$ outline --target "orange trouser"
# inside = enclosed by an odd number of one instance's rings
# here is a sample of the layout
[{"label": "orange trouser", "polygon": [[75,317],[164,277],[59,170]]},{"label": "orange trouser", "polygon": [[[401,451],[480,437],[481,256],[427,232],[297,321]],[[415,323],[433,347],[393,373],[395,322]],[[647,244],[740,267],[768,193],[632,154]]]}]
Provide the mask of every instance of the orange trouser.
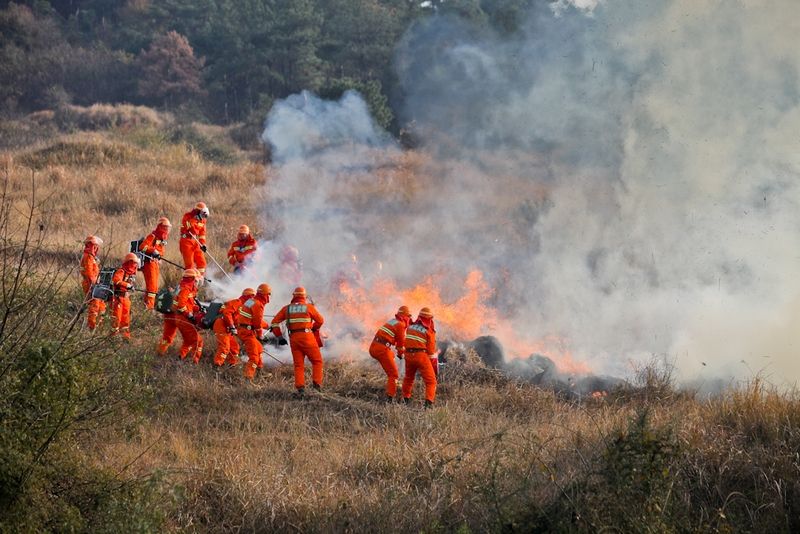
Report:
[{"label": "orange trouser", "polygon": [[248,361],[244,367],[244,376],[250,379],[254,377],[257,368],[263,368],[262,355],[263,347],[252,330],[241,328],[239,331],[239,336],[242,341],[243,346],[248,357]]},{"label": "orange trouser", "polygon": [[313,333],[305,332],[299,332],[290,335],[290,346],[293,359],[294,369],[295,387],[298,388],[304,387],[305,383],[304,376],[304,358],[308,357],[312,364],[312,382],[321,386],[323,379],[323,362],[321,353],[315,337]]},{"label": "orange trouser", "polygon": [[155,301],[159,286],[159,273],[160,269],[158,261],[146,261],[141,269],[144,276],[146,288],[146,293],[144,293],[144,301],[146,309],[154,309]]},{"label": "orange trouser", "polygon": [[181,359],[185,359],[191,352],[193,361],[198,362],[202,353],[203,345],[202,337],[194,325],[190,322],[182,315],[174,313],[164,314],[164,324],[161,343],[160,341],[157,351],[159,355],[165,355],[169,347],[173,341],[177,332],[181,333],[182,343],[179,352]]},{"label": "orange trouser", "polygon": [[215,335],[217,343],[217,347],[214,359],[214,365],[221,366],[226,362],[231,365],[237,365],[239,362],[240,347],[235,337],[229,333],[222,317],[220,317],[213,323],[213,331]]},{"label": "orange trouser", "polygon": [[437,383],[432,363],[428,354],[423,352],[410,353],[406,352],[405,357],[405,374],[402,386],[402,394],[405,399],[411,398],[411,395],[416,373],[419,371],[425,384],[425,392],[426,400],[434,403]]},{"label": "orange trouser", "polygon": [[396,394],[397,384],[397,380],[399,376],[398,368],[394,359],[394,355],[390,347],[383,343],[373,341],[370,346],[369,351],[370,356],[377,360],[381,365],[387,376],[386,388],[385,389],[387,396],[394,398]]},{"label": "orange trouser", "polygon": [[91,298],[91,292],[93,284],[88,278],[82,277],[81,281],[83,290],[86,297],[87,305],[87,325],[90,330],[94,330],[96,328],[98,321],[98,316],[106,311],[106,304],[103,300]]},{"label": "orange trouser", "polygon": [[130,298],[127,296],[114,296],[112,303],[112,335],[121,332],[124,338],[130,338],[130,324],[131,314],[130,309],[131,305]]},{"label": "orange trouser", "polygon": [[180,251],[182,255],[185,269],[195,268],[204,274],[206,269],[206,262],[204,254],[200,248],[200,244],[195,239],[189,238],[181,238],[179,242]]}]

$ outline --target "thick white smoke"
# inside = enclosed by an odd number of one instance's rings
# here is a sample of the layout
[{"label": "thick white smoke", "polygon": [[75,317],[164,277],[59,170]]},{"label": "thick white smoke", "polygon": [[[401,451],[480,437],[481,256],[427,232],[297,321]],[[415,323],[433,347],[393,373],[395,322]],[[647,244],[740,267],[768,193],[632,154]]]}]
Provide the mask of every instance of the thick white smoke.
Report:
[{"label": "thick white smoke", "polygon": [[271,144],[276,165],[269,216],[284,224],[283,239],[302,250],[305,283],[317,294],[327,294],[333,280],[355,276],[390,275],[402,284],[414,284],[432,273],[450,272],[448,291],[456,296],[468,270],[480,268],[494,291],[490,303],[527,339],[558,337],[597,372],[626,374],[631,363],[657,354],[676,359],[681,376],[740,377],[762,370],[776,382],[795,381],[800,373],[796,349],[800,339],[800,258],[797,251],[800,156],[800,49],[795,45],[800,25],[800,5],[791,0],[727,2],[621,0],[602,2],[561,0],[531,13],[520,34],[507,38],[484,34],[455,20],[437,17],[412,27],[397,52],[397,68],[407,106],[405,115],[434,157],[414,164],[413,173],[424,178],[400,187],[395,182],[403,172],[382,172],[403,165],[402,155],[369,118],[364,103],[352,92],[335,104],[302,94],[278,103],[269,116],[264,139]]}]

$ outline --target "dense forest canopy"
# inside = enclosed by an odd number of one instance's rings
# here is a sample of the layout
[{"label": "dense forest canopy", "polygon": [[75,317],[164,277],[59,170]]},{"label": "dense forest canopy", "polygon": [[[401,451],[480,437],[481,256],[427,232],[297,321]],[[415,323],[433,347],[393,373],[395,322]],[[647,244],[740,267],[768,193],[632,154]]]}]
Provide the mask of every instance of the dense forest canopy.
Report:
[{"label": "dense forest canopy", "polygon": [[467,19],[479,30],[514,34],[525,10],[545,0],[265,0],[36,0],[0,3],[0,110],[6,118],[66,104],[127,103],[154,106],[196,119],[225,124],[242,121],[260,122],[274,101],[306,88],[326,97],[336,97],[349,88],[356,88],[366,97],[375,116],[384,127],[398,130],[397,112],[403,100],[393,73],[392,58],[395,46],[413,22],[431,16],[454,16]]}]

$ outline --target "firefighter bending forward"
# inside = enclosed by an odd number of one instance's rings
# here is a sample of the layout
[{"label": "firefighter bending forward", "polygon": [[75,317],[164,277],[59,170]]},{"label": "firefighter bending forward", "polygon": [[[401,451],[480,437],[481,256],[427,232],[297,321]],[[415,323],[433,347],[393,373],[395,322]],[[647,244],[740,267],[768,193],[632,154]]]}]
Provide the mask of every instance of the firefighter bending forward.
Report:
[{"label": "firefighter bending forward", "polygon": [[405,361],[406,359],[405,374],[402,386],[403,402],[410,403],[415,376],[419,370],[425,384],[425,407],[431,407],[435,400],[437,381],[433,361],[433,356],[436,351],[435,328],[430,308],[425,307],[420,310],[417,320],[407,329],[406,338]]},{"label": "firefighter bending forward", "polygon": [[237,240],[231,244],[227,254],[229,263],[233,266],[234,273],[239,273],[246,269],[246,266],[250,260],[252,254],[256,251],[257,247],[256,241],[252,235],[248,226],[243,224],[239,227],[238,231]]},{"label": "firefighter bending forward", "polygon": [[196,302],[196,298],[198,291],[198,282],[201,276],[197,269],[186,269],[183,273],[178,292],[172,307],[172,312],[164,314],[164,325],[162,338],[157,351],[159,355],[164,356],[175,337],[177,331],[181,332],[182,344],[178,354],[183,361],[190,353],[194,363],[198,363],[202,353],[203,341],[195,325],[195,313],[200,310]]},{"label": "firefighter bending forward", "polygon": [[133,253],[128,253],[124,258],[121,267],[114,272],[112,279],[113,294],[112,309],[112,336],[121,333],[124,339],[129,340],[131,336],[130,332],[131,304],[128,294],[134,287],[135,276],[140,264],[137,256]]},{"label": "firefighter bending forward", "polygon": [[230,300],[224,303],[220,312],[220,316],[216,319],[213,325],[213,331],[215,335],[217,343],[217,347],[214,359],[214,365],[218,367],[227,362],[229,365],[234,366],[239,364],[240,346],[236,339],[238,332],[237,327],[239,320],[239,310],[243,304],[256,295],[256,291],[251,288],[246,288],[240,297],[235,299]]},{"label": "firefighter bending forward", "polygon": [[209,216],[209,210],[205,203],[199,201],[194,208],[183,215],[180,231],[180,235],[179,248],[184,261],[184,269],[196,268],[200,273],[201,277],[205,275],[206,267],[206,262],[204,254],[206,251],[206,220]]},{"label": "firefighter bending forward", "polygon": [[387,376],[385,391],[389,403],[395,399],[399,374],[398,369],[393,357],[391,347],[395,345],[398,359],[403,359],[405,348],[406,331],[411,321],[411,314],[407,306],[401,306],[393,318],[383,325],[377,332],[369,348],[369,355],[380,363]]},{"label": "firefighter bending forward", "polygon": [[164,254],[170,230],[172,226],[168,218],[162,216],[158,221],[156,228],[142,242],[139,249],[145,256],[144,263],[141,269],[145,280],[146,292],[144,296],[145,307],[149,310],[154,309],[156,296],[159,288],[160,260]]},{"label": "firefighter bending forward", "polygon": [[99,248],[103,241],[98,237],[91,235],[84,240],[84,249],[80,265],[80,270],[82,287],[85,295],[85,302],[87,305],[87,326],[91,332],[96,328],[98,316],[106,310],[106,305],[104,301],[96,298],[92,298],[92,291],[93,285],[97,283],[99,278],[100,266],[98,259]]},{"label": "firefighter bending forward", "polygon": [[289,341],[293,359],[295,384],[298,397],[303,395],[305,383],[304,376],[304,358],[308,357],[312,364],[312,384],[315,390],[321,390],[323,378],[323,362],[320,350],[322,344],[319,335],[319,329],[324,322],[322,315],[318,312],[314,305],[307,302],[307,295],[304,287],[297,287],[294,291],[291,303],[280,310],[273,320],[272,329],[274,335],[281,339],[280,344],[286,344],[279,326],[282,321],[287,321],[289,336]]},{"label": "firefighter bending forward", "polygon": [[262,355],[263,349],[262,342],[265,330],[269,327],[263,316],[265,306],[269,301],[271,290],[269,284],[263,283],[258,286],[255,296],[250,297],[243,303],[239,309],[238,333],[248,357],[248,361],[244,367],[244,377],[251,380],[255,375],[256,370],[263,367]]}]

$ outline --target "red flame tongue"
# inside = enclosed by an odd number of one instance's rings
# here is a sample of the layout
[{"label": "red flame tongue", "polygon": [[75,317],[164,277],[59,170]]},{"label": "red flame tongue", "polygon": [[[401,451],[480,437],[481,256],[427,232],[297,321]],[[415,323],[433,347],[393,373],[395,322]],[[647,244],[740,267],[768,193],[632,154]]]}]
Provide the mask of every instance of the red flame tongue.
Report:
[{"label": "red flame tongue", "polygon": [[507,358],[525,358],[533,354],[540,354],[551,358],[562,371],[572,373],[586,373],[590,370],[586,365],[574,360],[565,341],[555,336],[550,336],[540,339],[526,339],[518,333],[510,319],[502,317],[498,310],[488,305],[493,293],[480,270],[470,271],[461,285],[464,289],[454,298],[446,299],[439,288],[444,286],[444,278],[431,276],[410,289],[399,289],[393,280],[386,278],[378,278],[367,287],[360,277],[343,277],[335,282],[329,304],[333,313],[346,317],[348,323],[362,331],[363,350],[366,351],[374,332],[387,320],[392,317],[400,305],[408,305],[415,317],[419,309],[427,306],[433,311],[437,327],[437,337],[441,340],[464,342],[470,341],[482,335],[492,335],[498,338],[505,350]]}]

